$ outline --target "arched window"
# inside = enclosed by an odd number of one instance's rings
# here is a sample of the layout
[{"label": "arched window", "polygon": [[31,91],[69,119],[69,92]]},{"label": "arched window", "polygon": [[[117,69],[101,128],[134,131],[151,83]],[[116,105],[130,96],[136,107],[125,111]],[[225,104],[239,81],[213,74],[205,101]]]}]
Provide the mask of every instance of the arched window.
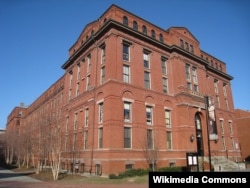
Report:
[{"label": "arched window", "polygon": [[138,23],[135,21],[133,21],[133,28],[134,30],[138,30]]},{"label": "arched window", "polygon": [[220,63],[220,71],[222,71],[222,65]]},{"label": "arched window", "polygon": [[161,34],[160,33],[159,38],[160,42],[164,42],[163,35]]},{"label": "arched window", "polygon": [[147,34],[147,29],[145,25],[143,25],[142,30],[143,34]]},{"label": "arched window", "polygon": [[123,16],[123,24],[127,26],[128,26],[128,18],[125,16]]},{"label": "arched window", "polygon": [[199,156],[203,156],[204,155],[203,142],[202,129],[202,125],[200,115],[202,113],[198,112],[195,115],[195,121],[196,133],[196,137],[197,151]]},{"label": "arched window", "polygon": [[155,31],[153,30],[151,30],[151,37],[155,39]]},{"label": "arched window", "polygon": [[195,114],[195,120],[196,130],[201,130],[201,120],[199,114],[197,114],[199,113]]}]

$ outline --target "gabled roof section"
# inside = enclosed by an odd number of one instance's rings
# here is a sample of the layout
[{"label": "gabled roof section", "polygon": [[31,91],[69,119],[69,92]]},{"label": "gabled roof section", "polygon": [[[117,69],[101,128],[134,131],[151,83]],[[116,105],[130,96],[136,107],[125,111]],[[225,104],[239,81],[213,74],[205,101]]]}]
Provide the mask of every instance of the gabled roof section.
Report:
[{"label": "gabled roof section", "polygon": [[[76,42],[74,43],[76,43],[81,40],[81,39],[85,34],[86,33],[91,29],[95,27],[97,25],[98,25],[100,20],[103,16],[104,15],[108,12],[110,11],[110,9],[114,8],[118,8],[122,9],[114,4],[112,4],[98,19],[91,22],[86,25],[85,26],[79,36]],[[72,48],[74,46],[73,44]]]},{"label": "gabled roof section", "polygon": [[77,40],[77,41],[82,38],[83,35],[85,35],[85,31],[89,32],[88,31],[92,28],[93,28],[93,24],[94,26],[96,22],[99,22],[97,21],[93,21],[91,22],[86,25],[85,26],[79,36]]},{"label": "gabled roof section", "polygon": [[169,27],[171,28],[167,29],[167,32],[173,30],[171,31],[175,31],[184,36],[190,39],[195,40],[198,44],[199,42],[191,32],[185,27]]},{"label": "gabled roof section", "polygon": [[76,42],[72,45],[70,49],[72,49],[79,41],[83,40],[85,34],[86,35],[88,32],[89,34],[89,31],[93,28],[95,27],[93,26],[98,24],[98,20],[95,21],[93,21],[89,23],[86,25],[85,26],[77,39]]}]

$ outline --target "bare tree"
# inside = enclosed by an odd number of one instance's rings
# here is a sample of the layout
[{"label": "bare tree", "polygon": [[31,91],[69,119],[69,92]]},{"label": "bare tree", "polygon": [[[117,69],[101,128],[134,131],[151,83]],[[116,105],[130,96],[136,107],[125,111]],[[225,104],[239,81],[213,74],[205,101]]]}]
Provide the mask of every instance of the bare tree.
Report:
[{"label": "bare tree", "polygon": [[8,128],[5,134],[5,160],[6,164],[12,164],[14,160],[14,150],[15,136],[14,129],[13,131],[10,127],[9,130]]},{"label": "bare tree", "polygon": [[152,169],[152,171],[154,171],[156,170],[156,166],[159,155],[160,144],[159,143],[155,136],[153,136],[153,131],[151,130],[147,130],[147,134],[142,138],[144,139],[140,142],[143,150],[143,153],[148,165],[148,167]]},{"label": "bare tree", "polygon": [[22,136],[23,140],[22,145],[24,151],[23,158],[23,165],[27,164],[26,165],[26,168],[29,168],[30,160],[32,152],[32,134],[31,130],[32,124],[29,122],[27,122],[24,126],[24,128],[22,132]]},{"label": "bare tree", "polygon": [[57,180],[59,176],[60,169],[61,157],[61,153],[62,135],[61,128],[59,125],[54,127],[51,136],[50,154],[51,164],[51,168],[54,181],[55,180]]}]

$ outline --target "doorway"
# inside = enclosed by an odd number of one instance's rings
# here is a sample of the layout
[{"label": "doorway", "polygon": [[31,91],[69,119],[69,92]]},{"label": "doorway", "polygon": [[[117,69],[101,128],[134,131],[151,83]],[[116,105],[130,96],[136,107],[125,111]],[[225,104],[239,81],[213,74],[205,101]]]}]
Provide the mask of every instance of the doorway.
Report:
[{"label": "doorway", "polygon": [[200,115],[201,114],[197,112],[195,115],[195,119],[196,133],[197,146],[197,150],[198,156],[204,156],[203,138],[202,133],[202,125]]}]

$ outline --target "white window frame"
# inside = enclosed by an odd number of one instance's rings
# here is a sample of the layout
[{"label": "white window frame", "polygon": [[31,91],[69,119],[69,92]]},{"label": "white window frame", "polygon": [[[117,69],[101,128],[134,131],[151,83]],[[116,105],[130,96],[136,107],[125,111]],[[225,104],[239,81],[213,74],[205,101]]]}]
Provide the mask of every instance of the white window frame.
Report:
[{"label": "white window frame", "polygon": [[99,113],[98,117],[98,121],[99,123],[103,123],[104,111],[104,103],[102,102],[101,101],[98,105],[99,112],[98,115]]},{"label": "white window frame", "polygon": [[171,119],[171,110],[167,109],[166,108],[164,112],[165,114],[165,124],[167,128],[172,128]]},{"label": "white window frame", "polygon": [[[146,105],[146,121],[147,125],[153,125],[153,106],[149,105]],[[150,114],[150,117],[148,117],[148,114]]]}]

